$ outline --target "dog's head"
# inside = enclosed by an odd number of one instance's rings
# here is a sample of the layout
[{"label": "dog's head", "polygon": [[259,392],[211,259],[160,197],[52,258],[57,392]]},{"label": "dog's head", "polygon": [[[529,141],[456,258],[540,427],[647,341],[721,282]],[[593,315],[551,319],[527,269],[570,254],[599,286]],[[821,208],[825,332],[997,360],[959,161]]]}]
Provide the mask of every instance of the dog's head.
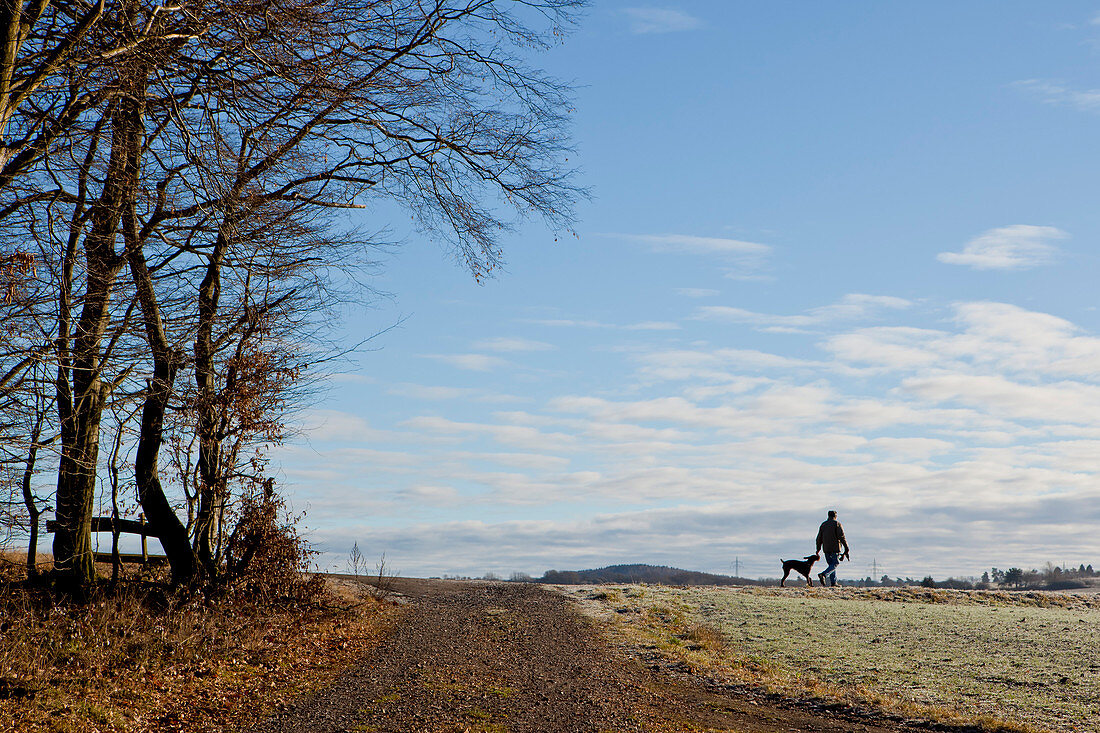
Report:
[{"label": "dog's head", "polygon": [[809,556],[805,556],[805,560],[812,563],[813,562],[820,560],[820,555],[818,554],[814,554],[816,555]]}]

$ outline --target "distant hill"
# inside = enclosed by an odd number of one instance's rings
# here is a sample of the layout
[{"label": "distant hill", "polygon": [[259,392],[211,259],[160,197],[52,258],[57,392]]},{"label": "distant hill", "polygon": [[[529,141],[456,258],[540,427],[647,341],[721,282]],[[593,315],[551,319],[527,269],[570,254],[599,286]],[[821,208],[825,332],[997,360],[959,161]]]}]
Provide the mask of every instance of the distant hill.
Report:
[{"label": "distant hill", "polygon": [[594,569],[571,571],[548,570],[537,582],[563,585],[578,584],[621,583],[644,583],[666,585],[737,585],[760,584],[758,581],[724,575],[685,570],[664,566],[656,566],[645,564],[626,564]]}]

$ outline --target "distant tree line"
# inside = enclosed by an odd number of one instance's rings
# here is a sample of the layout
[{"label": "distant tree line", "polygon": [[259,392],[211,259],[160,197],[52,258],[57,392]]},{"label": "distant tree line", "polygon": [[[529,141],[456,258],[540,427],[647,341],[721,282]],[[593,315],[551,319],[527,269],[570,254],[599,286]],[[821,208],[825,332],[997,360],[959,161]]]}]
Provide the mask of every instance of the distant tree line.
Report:
[{"label": "distant tree line", "polygon": [[764,581],[753,580],[716,574],[685,570],[664,566],[656,566],[644,564],[625,564],[595,569],[572,571],[547,570],[536,582],[564,585],[610,583],[644,583],[668,585],[764,585]]},{"label": "distant tree line", "polygon": [[995,568],[984,574],[981,581],[1003,587],[1026,588],[1068,589],[1086,587],[1091,584],[1086,581],[1100,577],[1091,564],[1081,564],[1077,568],[1056,566],[1048,562],[1044,570],[1027,570],[1017,567],[1012,567],[1006,570]]},{"label": "distant tree line", "polygon": [[993,568],[978,577],[952,577],[942,580],[935,580],[930,574],[920,579],[884,576],[877,580],[868,577],[856,580],[839,580],[842,585],[865,587],[894,587],[917,586],[959,590],[1028,589],[1062,590],[1089,587],[1094,584],[1089,580],[1100,577],[1100,572],[1096,572],[1091,564],[1064,568],[1048,563],[1043,570],[1025,570],[1015,567],[1004,570]]},{"label": "distant tree line", "polygon": [[[1089,587],[1091,579],[1100,577],[1091,564],[1065,569],[1049,563],[1043,571],[1012,568],[1002,571],[994,567],[979,577],[952,577],[937,581],[930,575],[917,579],[910,577],[891,577],[885,574],[876,580],[868,576],[861,579],[838,579],[838,585],[850,587],[907,587],[911,586],[963,590],[986,590],[998,588],[1059,590]],[[562,571],[550,569],[537,579],[525,573],[513,573],[510,580],[514,582],[536,582],[560,585],[581,585],[607,583],[644,583],[664,585],[778,585],[778,578],[752,579],[643,564],[623,564],[594,569]],[[483,579],[498,580],[498,576],[489,573]]]}]

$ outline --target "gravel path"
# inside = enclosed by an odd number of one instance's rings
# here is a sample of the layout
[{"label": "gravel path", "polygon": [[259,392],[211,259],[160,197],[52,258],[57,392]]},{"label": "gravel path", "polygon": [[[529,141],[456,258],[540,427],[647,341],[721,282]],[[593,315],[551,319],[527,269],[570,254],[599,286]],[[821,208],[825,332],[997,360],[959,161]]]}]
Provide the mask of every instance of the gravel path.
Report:
[{"label": "gravel path", "polygon": [[648,670],[612,651],[562,596],[534,585],[406,580],[396,588],[412,601],[392,633],[360,666],[331,689],[254,728],[255,733],[355,732],[508,733],[599,733],[635,731],[706,731],[858,733],[882,733],[911,730],[882,722],[885,727],[777,705],[745,691],[715,690]]}]

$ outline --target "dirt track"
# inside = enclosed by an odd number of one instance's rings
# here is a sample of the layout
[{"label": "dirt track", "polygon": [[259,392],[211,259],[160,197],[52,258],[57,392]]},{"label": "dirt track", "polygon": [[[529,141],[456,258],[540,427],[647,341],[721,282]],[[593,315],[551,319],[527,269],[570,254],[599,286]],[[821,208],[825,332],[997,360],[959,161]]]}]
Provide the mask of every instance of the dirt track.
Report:
[{"label": "dirt track", "polygon": [[707,690],[703,685],[647,669],[612,650],[562,596],[534,585],[401,580],[395,589],[410,598],[410,605],[391,636],[335,687],[256,727],[256,733],[356,731],[458,733],[604,733],[610,731],[705,731],[859,733],[886,733],[912,729],[887,721],[867,722],[784,705],[747,690]]}]

